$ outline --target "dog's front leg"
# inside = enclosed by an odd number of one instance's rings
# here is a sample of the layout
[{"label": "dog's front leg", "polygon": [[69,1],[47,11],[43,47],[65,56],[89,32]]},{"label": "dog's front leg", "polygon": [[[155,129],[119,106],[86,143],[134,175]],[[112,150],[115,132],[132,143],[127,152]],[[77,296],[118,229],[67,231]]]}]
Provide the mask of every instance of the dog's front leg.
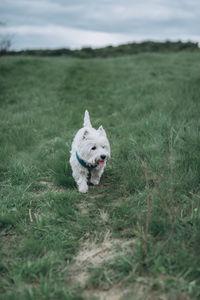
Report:
[{"label": "dog's front leg", "polygon": [[86,176],[82,175],[84,176],[79,177],[77,181],[78,188],[79,192],[84,193],[86,193],[88,191],[87,176]]},{"label": "dog's front leg", "polygon": [[100,181],[100,179],[103,173],[104,168],[102,168],[98,170],[97,169],[93,169],[91,173],[91,177],[90,182],[94,185],[98,185]]}]

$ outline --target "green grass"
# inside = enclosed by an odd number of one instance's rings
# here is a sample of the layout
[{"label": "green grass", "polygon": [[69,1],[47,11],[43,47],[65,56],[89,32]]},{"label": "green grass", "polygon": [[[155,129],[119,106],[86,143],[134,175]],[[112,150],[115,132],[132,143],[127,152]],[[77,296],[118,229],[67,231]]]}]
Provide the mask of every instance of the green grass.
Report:
[{"label": "green grass", "polygon": [[[181,52],[164,54],[143,54],[118,58],[84,60],[67,58],[0,57],[0,195],[0,299],[92,299],[97,291],[110,292],[116,287],[127,294],[122,299],[158,299],[163,296],[167,299],[196,299],[200,298],[200,138],[200,123],[199,119],[200,105],[200,53]],[[89,110],[94,127],[103,124],[111,144],[112,156],[103,176],[99,187],[90,187],[88,195],[78,194],[68,161],[71,143],[75,133],[82,126],[84,109]],[[112,241],[118,241],[118,249],[113,245],[113,255],[104,258],[101,263],[85,266],[88,278],[82,286],[74,280],[73,267],[77,255],[85,243],[89,245],[93,240],[100,246],[109,230]],[[132,246],[122,246],[128,241],[133,241]],[[107,216],[104,220],[101,215],[102,210]]]}]

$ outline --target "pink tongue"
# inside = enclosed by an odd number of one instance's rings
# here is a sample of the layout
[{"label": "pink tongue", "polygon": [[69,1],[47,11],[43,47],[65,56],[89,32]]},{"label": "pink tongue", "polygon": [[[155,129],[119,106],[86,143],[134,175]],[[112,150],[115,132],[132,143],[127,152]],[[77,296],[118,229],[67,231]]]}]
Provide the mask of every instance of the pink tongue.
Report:
[{"label": "pink tongue", "polygon": [[99,159],[98,164],[103,166],[104,165],[104,161],[100,161]]}]

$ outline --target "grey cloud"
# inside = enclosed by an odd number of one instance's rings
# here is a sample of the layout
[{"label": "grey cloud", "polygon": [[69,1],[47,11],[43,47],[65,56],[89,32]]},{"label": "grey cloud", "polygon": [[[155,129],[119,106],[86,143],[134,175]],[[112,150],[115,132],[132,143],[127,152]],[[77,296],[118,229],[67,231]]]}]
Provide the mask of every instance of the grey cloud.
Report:
[{"label": "grey cloud", "polygon": [[[0,20],[6,21],[8,26],[16,27],[19,26],[47,26],[52,25],[72,28],[84,31],[103,32],[113,34],[121,34],[128,35],[133,38],[140,35],[144,39],[154,35],[161,36],[163,35],[163,39],[177,36],[177,39],[182,36],[195,36],[200,38],[200,2],[196,0],[181,0],[177,1],[171,0],[131,0],[103,0],[99,1],[95,0],[41,0],[6,0],[0,2]],[[36,44],[37,36],[33,36],[33,40]]]}]

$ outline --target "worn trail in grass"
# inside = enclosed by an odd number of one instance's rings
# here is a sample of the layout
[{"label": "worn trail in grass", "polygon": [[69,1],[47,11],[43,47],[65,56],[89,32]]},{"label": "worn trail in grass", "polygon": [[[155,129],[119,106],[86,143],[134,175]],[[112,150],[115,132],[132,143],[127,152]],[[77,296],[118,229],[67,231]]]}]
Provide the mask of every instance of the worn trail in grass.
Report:
[{"label": "worn trail in grass", "polygon": [[[1,142],[0,179],[1,190],[0,213],[0,299],[97,299],[196,299],[200,296],[199,255],[200,200],[199,187],[200,165],[199,154],[200,137],[199,132],[200,52],[161,54],[144,54],[119,58],[85,60],[64,58],[2,57],[0,61],[0,138]],[[71,143],[74,135],[81,126],[85,109],[89,110],[94,127],[104,124],[111,145],[112,155],[99,187],[90,187],[88,195],[82,195],[77,192],[68,162]]]}]

